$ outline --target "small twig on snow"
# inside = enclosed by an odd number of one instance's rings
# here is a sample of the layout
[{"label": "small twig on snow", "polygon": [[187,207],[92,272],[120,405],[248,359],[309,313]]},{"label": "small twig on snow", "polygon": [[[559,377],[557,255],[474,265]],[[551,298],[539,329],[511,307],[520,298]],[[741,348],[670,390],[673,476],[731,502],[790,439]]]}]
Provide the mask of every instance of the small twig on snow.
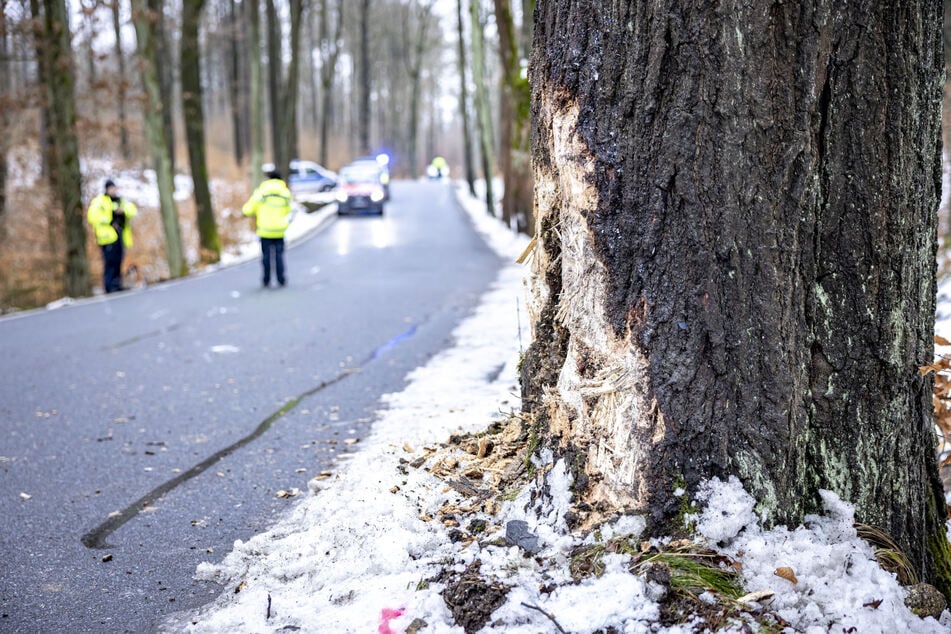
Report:
[{"label": "small twig on snow", "polygon": [[558,630],[562,634],[568,634],[560,625],[556,620],[553,615],[538,606],[522,602],[521,605],[528,608],[538,611],[544,615],[554,623]]}]

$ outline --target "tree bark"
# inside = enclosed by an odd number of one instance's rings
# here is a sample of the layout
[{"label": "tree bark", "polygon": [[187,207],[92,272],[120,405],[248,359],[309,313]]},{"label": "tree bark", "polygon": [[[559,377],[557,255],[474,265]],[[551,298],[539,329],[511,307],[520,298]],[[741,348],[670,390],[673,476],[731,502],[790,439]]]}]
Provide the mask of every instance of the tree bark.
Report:
[{"label": "tree bark", "polygon": [[485,47],[483,27],[481,15],[481,0],[469,0],[471,37],[473,53],[473,77],[476,88],[475,103],[477,118],[481,159],[486,188],[486,202],[487,210],[490,215],[495,215],[495,204],[493,188],[494,167],[493,138],[488,90],[485,83]]},{"label": "tree bark", "polygon": [[127,121],[126,104],[127,72],[122,42],[120,12],[121,7],[120,0],[113,0],[111,8],[112,17],[113,35],[115,39],[115,48],[117,59],[118,76],[116,84],[116,94],[119,124],[119,147],[121,159],[128,161],[131,156]]},{"label": "tree bark", "polygon": [[8,165],[9,139],[11,120],[10,112],[12,108],[13,82],[12,62],[10,53],[9,36],[5,11],[5,2],[0,1],[0,65],[9,70],[0,75],[0,245],[6,239],[6,226],[7,208],[6,189],[8,177]]},{"label": "tree bark", "polygon": [[248,56],[249,74],[249,108],[250,144],[250,181],[254,189],[263,179],[262,169],[264,152],[264,91],[262,77],[261,44],[259,0],[246,0],[249,34],[249,52]]},{"label": "tree bark", "polygon": [[67,295],[74,297],[88,295],[90,290],[87,258],[85,249],[86,239],[82,199],[82,185],[76,129],[75,82],[73,54],[66,3],[62,0],[43,0],[44,31],[44,56],[48,62],[45,66],[45,78],[51,136],[49,176],[52,188],[58,199],[63,216],[66,242],[64,287]]},{"label": "tree bark", "polygon": [[666,532],[679,514],[678,483],[691,492],[707,477],[737,475],[770,522],[795,525],[820,508],[819,489],[828,489],[855,505],[857,520],[889,532],[925,578],[951,595],[951,573],[942,488],[937,476],[930,379],[917,371],[932,359],[935,304],[935,222],[940,185],[941,7],[936,2],[843,3],[821,0],[763,6],[752,0],[736,0],[728,11],[684,9],[672,0],[602,3],[597,11],[578,3],[539,2],[533,58],[533,150],[538,218],[534,340],[523,362],[523,403],[536,415],[543,442],[569,460],[579,501],[577,523],[592,523],[611,509],[645,513],[654,533]]},{"label": "tree bark", "polygon": [[173,196],[174,188],[172,163],[165,131],[163,111],[165,110],[158,72],[154,62],[156,58],[154,30],[157,20],[144,0],[132,0],[133,20],[136,32],[142,79],[147,101],[145,109],[145,130],[156,173],[165,242],[166,257],[171,278],[177,278],[186,274],[187,268],[183,253],[177,206]]},{"label": "tree bark", "polygon": [[370,150],[369,136],[370,118],[370,95],[371,87],[370,64],[369,35],[369,20],[370,0],[361,0],[360,9],[360,21],[359,25],[360,35],[360,70],[359,74],[360,88],[359,99],[358,132],[359,151],[367,154]]},{"label": "tree bark", "polygon": [[298,130],[297,109],[300,81],[300,62],[301,34],[304,8],[303,0],[290,0],[290,57],[287,75],[283,85],[282,95],[283,111],[280,131],[282,139],[282,155],[275,155],[275,163],[281,166],[282,172],[286,176],[289,172],[289,163],[298,154],[297,144]]},{"label": "tree bark", "polygon": [[425,55],[429,46],[429,30],[431,19],[431,3],[427,2],[421,5],[414,2],[405,8],[407,20],[403,26],[402,32],[405,39],[404,45],[406,64],[406,70],[410,83],[410,96],[408,142],[408,148],[407,152],[411,178],[417,177],[420,173],[418,154],[418,142],[419,132],[421,79],[422,67]]},{"label": "tree bark", "polygon": [[457,0],[458,68],[458,72],[460,79],[460,107],[461,123],[463,134],[463,158],[465,177],[470,193],[474,197],[476,196],[475,185],[475,173],[472,155],[472,145],[469,115],[468,74],[468,66],[466,56],[466,49],[464,33],[463,8],[463,0]]},{"label": "tree bark", "polygon": [[180,64],[182,107],[192,179],[202,260],[206,262],[216,262],[220,260],[221,245],[214,214],[208,181],[203,102],[203,91],[201,79],[201,53],[199,41],[200,22],[205,0],[183,0],[180,42]]}]

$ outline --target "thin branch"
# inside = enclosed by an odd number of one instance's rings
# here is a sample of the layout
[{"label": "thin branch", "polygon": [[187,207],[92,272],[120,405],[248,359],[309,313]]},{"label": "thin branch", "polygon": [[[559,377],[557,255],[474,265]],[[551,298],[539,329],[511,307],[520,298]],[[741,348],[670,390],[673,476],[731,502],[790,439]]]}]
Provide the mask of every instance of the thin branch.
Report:
[{"label": "thin branch", "polygon": [[543,609],[537,606],[522,602],[521,605],[528,608],[533,609],[543,614],[554,623],[555,627],[563,634],[568,634],[560,625],[556,620],[553,615],[549,613]]}]

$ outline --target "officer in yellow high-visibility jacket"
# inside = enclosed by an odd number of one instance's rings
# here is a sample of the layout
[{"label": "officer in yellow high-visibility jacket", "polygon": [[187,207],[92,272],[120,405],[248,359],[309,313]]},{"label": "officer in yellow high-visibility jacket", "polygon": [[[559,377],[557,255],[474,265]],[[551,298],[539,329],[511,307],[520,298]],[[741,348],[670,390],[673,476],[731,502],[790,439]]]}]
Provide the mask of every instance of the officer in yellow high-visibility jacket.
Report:
[{"label": "officer in yellow high-visibility jacket", "polygon": [[265,288],[269,285],[271,276],[271,261],[273,256],[275,263],[276,280],[281,287],[285,286],[286,282],[284,259],[284,234],[289,225],[292,211],[291,194],[278,171],[272,171],[267,174],[268,179],[260,184],[242,208],[242,213],[246,216],[256,216],[256,233],[260,237],[262,248],[263,277],[262,281]]},{"label": "officer in yellow high-visibility jacket", "polygon": [[87,212],[87,219],[94,229],[97,241],[101,248],[103,256],[103,275],[104,289],[106,293],[123,290],[121,283],[121,268],[124,248],[132,247],[132,234],[129,220],[137,215],[137,208],[133,203],[119,197],[115,183],[109,179],[105,183],[105,193],[93,198]]}]

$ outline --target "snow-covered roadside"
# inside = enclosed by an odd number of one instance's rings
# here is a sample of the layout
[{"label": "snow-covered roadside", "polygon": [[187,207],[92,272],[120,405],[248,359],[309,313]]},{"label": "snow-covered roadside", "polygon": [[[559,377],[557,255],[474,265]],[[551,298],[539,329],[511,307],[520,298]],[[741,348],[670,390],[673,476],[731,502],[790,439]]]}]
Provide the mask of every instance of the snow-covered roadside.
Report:
[{"label": "snow-covered roadside", "polygon": [[[624,518],[598,535],[571,536],[564,523],[569,480],[562,463],[552,465],[549,455],[534,456],[536,466],[549,469],[549,504],[529,511],[532,491],[526,489],[494,517],[483,516],[496,527],[521,519],[539,539],[540,551],[530,558],[518,547],[475,541],[467,546],[452,542],[449,527],[431,519],[446,502],[462,502],[461,496],[425,470],[405,467],[452,433],[479,431],[500,416],[498,412],[518,408],[515,384],[519,340],[515,305],[523,295],[521,267],[507,265],[476,311],[454,331],[455,345],[410,374],[406,390],[383,398],[388,407],[359,451],[334,479],[313,483],[316,494],[305,498],[273,529],[236,546],[220,565],[200,565],[197,576],[222,582],[226,589],[214,604],[196,613],[179,615],[166,630],[204,632],[272,632],[286,628],[304,632],[461,632],[440,593],[446,584],[430,580],[447,564],[458,574],[477,559],[482,562],[480,576],[511,588],[483,632],[535,633],[556,631],[591,632],[611,626],[622,632],[691,632],[693,626],[658,627],[660,588],[628,572],[629,555],[604,554],[604,575],[573,583],[568,566],[573,547],[597,544],[620,535],[639,535],[645,523],[639,518]],[[698,535],[721,553],[742,564],[742,577],[747,591],[772,590],[771,608],[798,631],[915,632],[934,633],[951,631],[951,615],[945,611],[941,622],[916,617],[903,605],[904,589],[875,563],[872,548],[856,536],[851,507],[826,493],[827,515],[807,518],[807,528],[761,530],[751,500],[736,481],[710,483],[701,495],[708,505],[696,522]],[[492,220],[478,201],[464,202],[479,231],[511,262],[527,244]],[[780,568],[788,568],[793,577],[776,575]]]}]

